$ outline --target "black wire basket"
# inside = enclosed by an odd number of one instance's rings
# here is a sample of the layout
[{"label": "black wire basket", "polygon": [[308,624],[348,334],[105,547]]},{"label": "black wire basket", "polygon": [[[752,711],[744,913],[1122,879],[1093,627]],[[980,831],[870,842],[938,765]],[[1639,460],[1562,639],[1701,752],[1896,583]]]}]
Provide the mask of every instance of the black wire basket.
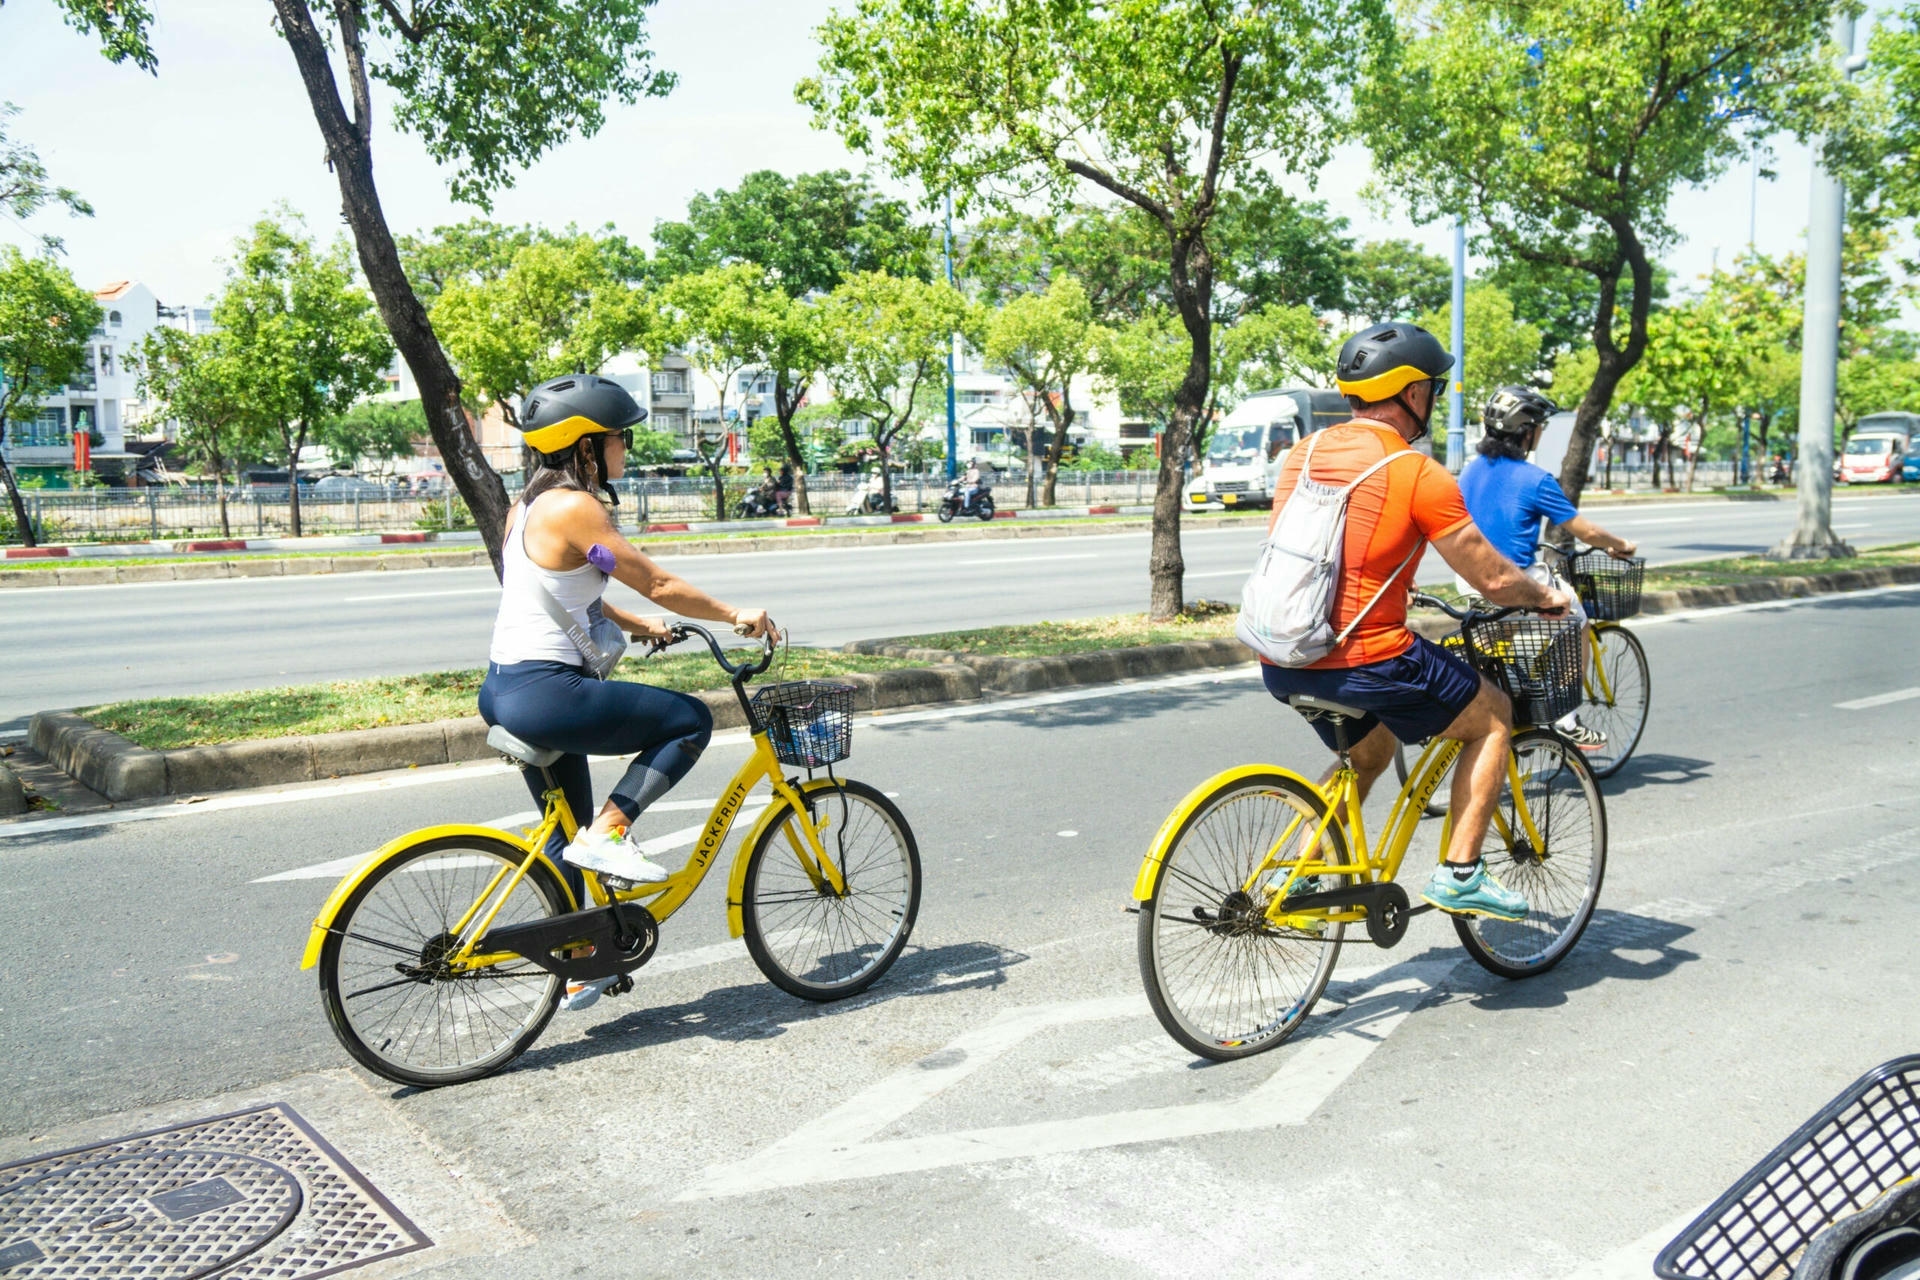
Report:
[{"label": "black wire basket", "polygon": [[1578,595],[1589,618],[1598,621],[1622,621],[1640,612],[1645,566],[1644,558],[1619,560],[1604,552],[1592,551],[1567,560],[1567,576]]},{"label": "black wire basket", "polygon": [[1904,1180],[1920,1177],[1920,1054],[1891,1060],[1860,1078],[1760,1161],[1659,1254],[1654,1270],[1666,1280],[1758,1280],[1791,1275],[1802,1252],[1829,1226],[1869,1207]]},{"label": "black wire basket", "polygon": [[786,765],[810,769],[821,767],[846,759],[850,755],[854,686],[822,681],[793,681],[766,686],[756,691],[751,702],[765,727],[777,758]]},{"label": "black wire basket", "polygon": [[1511,696],[1516,725],[1549,724],[1576,710],[1582,699],[1580,662],[1582,638],[1579,625],[1569,618],[1552,619],[1529,615],[1516,615],[1490,621],[1471,621],[1463,625],[1462,634],[1447,638],[1447,646],[1463,653],[1468,662]]}]

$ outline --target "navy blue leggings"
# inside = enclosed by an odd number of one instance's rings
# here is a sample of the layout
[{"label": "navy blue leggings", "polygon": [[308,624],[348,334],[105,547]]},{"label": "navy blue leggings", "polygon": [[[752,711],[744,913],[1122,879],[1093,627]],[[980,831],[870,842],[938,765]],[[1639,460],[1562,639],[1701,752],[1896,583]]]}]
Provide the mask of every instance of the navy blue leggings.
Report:
[{"label": "navy blue leggings", "polygon": [[[565,752],[549,769],[583,828],[594,819],[588,755],[636,755],[609,798],[631,821],[689,772],[710,740],[713,722],[707,705],[690,696],[637,683],[596,680],[579,668],[553,661],[532,661],[490,665],[479,694],[479,711],[486,724],[502,726],[528,744]],[[545,786],[538,770],[526,770],[526,783],[537,802]],[[565,838],[557,833],[547,851],[557,859]]]}]

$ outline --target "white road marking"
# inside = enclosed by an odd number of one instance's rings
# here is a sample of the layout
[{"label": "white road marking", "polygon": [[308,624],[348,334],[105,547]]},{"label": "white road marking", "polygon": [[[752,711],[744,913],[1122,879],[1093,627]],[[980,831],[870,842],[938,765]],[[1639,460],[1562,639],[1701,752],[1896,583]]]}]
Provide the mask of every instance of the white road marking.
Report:
[{"label": "white road marking", "polygon": [[1183,575],[1184,580],[1192,580],[1236,576],[1245,577],[1251,570],[1241,569],[1220,570],[1199,572],[1190,572]]},{"label": "white road marking", "polygon": [[[357,869],[374,851],[369,851],[261,877],[249,882],[255,884],[317,879],[337,879]],[[639,847],[643,854],[650,856],[693,843],[705,828],[704,824],[685,828],[640,842]],[[480,824],[503,829],[529,825],[539,820],[541,814],[529,811]],[[762,804],[758,807],[743,807],[735,821],[756,819],[766,806]],[[690,807],[701,802],[683,802],[682,807]],[[655,809],[667,807],[656,804]]]},{"label": "white road marking", "polygon": [[777,1188],[1284,1125],[1301,1125],[1372,1054],[1458,961],[1421,960],[1398,965],[1387,980],[1360,993],[1319,1032],[1282,1051],[1282,1061],[1265,1081],[1240,1098],[872,1142],[872,1137],[1041,1031],[1061,1025],[1144,1016],[1150,1011],[1144,995],[1100,998],[1011,1009],[937,1052],[871,1086],[762,1151],[734,1163],[711,1167],[675,1199],[682,1201],[728,1197]]},{"label": "white road marking", "polygon": [[398,601],[412,601],[430,598],[489,594],[496,595],[502,590],[497,583],[489,586],[461,589],[348,596],[341,598],[340,603],[352,603]]},{"label": "white road marking", "polygon": [[1920,686],[1916,686],[1881,694],[1835,703],[1835,709],[1854,710],[1862,710],[1904,701],[1920,697]]},{"label": "white road marking", "polygon": [[1094,553],[1082,554],[1042,555],[958,560],[956,564],[962,566],[981,566],[1035,563],[1045,561],[1068,561],[1089,560],[1098,558]]},{"label": "white road marking", "polygon": [[1641,528],[1662,525],[1682,524],[1695,522],[1696,517],[1690,516],[1668,517],[1648,520],[1629,515],[1615,516],[1611,523],[1632,521],[1635,528]]}]

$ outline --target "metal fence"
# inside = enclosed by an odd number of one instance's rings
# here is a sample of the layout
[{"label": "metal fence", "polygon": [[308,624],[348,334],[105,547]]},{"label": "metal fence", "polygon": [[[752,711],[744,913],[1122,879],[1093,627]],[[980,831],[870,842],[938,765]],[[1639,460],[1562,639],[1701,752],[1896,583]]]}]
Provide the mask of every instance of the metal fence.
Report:
[{"label": "metal fence", "polygon": [[[171,486],[134,489],[28,490],[22,495],[43,541],[121,541],[223,537],[217,493],[211,486]],[[302,531],[309,534],[461,529],[472,526],[463,504],[451,490],[436,494],[413,494],[397,488],[371,488],[348,494],[301,492]],[[686,476],[619,480],[622,523],[670,523],[715,519],[715,487],[708,476]],[[1156,476],[1151,472],[1061,472],[1055,498],[1060,506],[1131,504],[1150,501]],[[232,537],[269,537],[290,532],[289,494],[285,485],[236,487],[227,493],[228,528]],[[839,516],[858,506],[868,483],[866,475],[831,472],[807,476],[812,514]],[[902,512],[932,511],[947,487],[943,477],[907,475],[894,477],[894,497]],[[1025,475],[1001,471],[995,480],[995,497],[1003,510],[1025,506]],[[756,478],[728,476],[722,518],[736,518],[741,500],[760,483]],[[0,522],[9,522],[2,503]]]}]

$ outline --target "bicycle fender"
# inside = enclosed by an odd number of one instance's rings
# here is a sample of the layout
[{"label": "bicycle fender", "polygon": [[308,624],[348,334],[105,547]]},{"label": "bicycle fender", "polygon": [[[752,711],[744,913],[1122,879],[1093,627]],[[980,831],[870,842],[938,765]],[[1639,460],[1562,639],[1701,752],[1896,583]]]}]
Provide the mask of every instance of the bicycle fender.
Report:
[{"label": "bicycle fender", "polygon": [[[773,824],[787,804],[777,798],[759,816],[739,845],[729,873],[727,896],[727,916],[730,938],[741,938],[745,932],[742,906],[748,858],[764,830]],[[822,778],[803,783],[797,788],[803,795],[817,790],[831,789],[833,785],[830,780]]]},{"label": "bicycle fender", "polygon": [[1274,765],[1257,764],[1236,767],[1207,778],[1190,791],[1174,808],[1163,822],[1140,867],[1132,893],[1133,900],[1144,903],[1151,897],[1156,887],[1166,855],[1172,843],[1205,798],[1223,786],[1249,776],[1279,774],[1313,786],[1311,781],[1295,771]]},{"label": "bicycle fender", "polygon": [[[312,923],[300,967],[304,970],[312,968],[318,963],[324,943],[347,899],[378,867],[395,856],[427,841],[453,836],[482,837],[492,840],[525,845],[511,832],[499,828],[462,824],[442,824],[410,832],[395,838],[371,854],[357,867],[340,880]],[[556,876],[568,896],[570,909],[578,908],[566,879],[542,850],[537,856]]]}]

